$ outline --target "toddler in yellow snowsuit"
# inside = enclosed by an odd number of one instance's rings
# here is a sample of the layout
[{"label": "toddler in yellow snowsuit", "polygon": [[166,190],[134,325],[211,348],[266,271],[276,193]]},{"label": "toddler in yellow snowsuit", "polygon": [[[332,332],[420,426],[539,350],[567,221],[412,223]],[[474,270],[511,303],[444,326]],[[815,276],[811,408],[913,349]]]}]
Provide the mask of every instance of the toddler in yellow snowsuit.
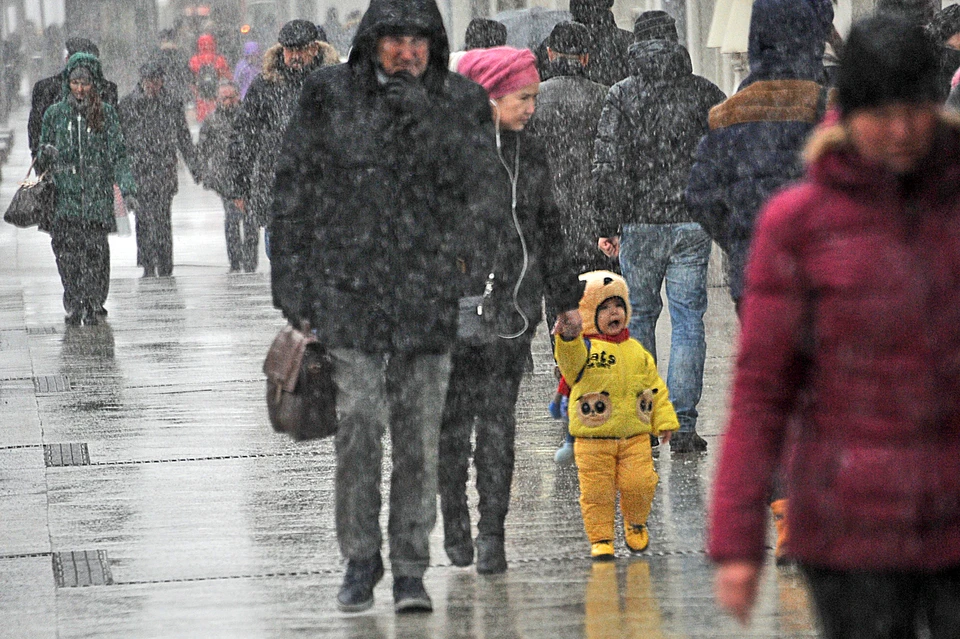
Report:
[{"label": "toddler in yellow snowsuit", "polygon": [[630,338],[627,328],[630,309],[627,284],[623,278],[609,271],[595,271],[579,276],[586,284],[579,308],[583,325],[583,334],[576,333],[572,327],[557,325],[554,354],[560,370],[571,389],[569,407],[569,431],[575,439],[574,454],[579,473],[581,509],[592,558],[613,559],[616,497],[619,490],[627,548],[635,554],[644,551],[650,542],[646,524],[659,478],[654,468],[649,434],[659,436],[665,444],[679,424],[665,384],[659,375],[653,357],[637,340]]}]

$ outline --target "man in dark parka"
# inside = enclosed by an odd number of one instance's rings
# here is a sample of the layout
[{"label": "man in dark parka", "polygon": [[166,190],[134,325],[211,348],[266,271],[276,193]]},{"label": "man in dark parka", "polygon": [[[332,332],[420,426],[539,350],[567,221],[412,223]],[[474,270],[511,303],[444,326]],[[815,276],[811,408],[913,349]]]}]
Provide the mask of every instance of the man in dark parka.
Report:
[{"label": "man in dark parka", "polygon": [[183,104],[165,89],[163,68],[157,61],[149,61],[140,68],[141,79],[137,87],[120,101],[118,109],[135,179],[137,183],[140,209],[135,211],[138,264],[144,268],[143,277],[171,276],[173,268],[173,253],[171,211],[172,200],[178,189],[177,170],[177,153],[178,149],[196,182],[198,176],[194,146],[186,121]]},{"label": "man in dark parka", "polygon": [[396,611],[431,611],[432,604],[421,579],[429,563],[429,534],[436,521],[438,439],[464,273],[474,260],[468,249],[487,208],[478,199],[492,185],[500,185],[490,125],[492,113],[482,88],[447,70],[448,42],[436,0],[373,0],[360,25],[347,64],[321,68],[307,79],[286,133],[277,168],[270,228],[274,303],[294,325],[309,322],[331,355],[340,424],[336,437],[336,523],[339,546],[348,563],[337,603],[344,612],[362,611],[373,605],[373,588],[383,575],[379,515],[383,432],[389,430],[392,446],[392,469],[388,531]]}]

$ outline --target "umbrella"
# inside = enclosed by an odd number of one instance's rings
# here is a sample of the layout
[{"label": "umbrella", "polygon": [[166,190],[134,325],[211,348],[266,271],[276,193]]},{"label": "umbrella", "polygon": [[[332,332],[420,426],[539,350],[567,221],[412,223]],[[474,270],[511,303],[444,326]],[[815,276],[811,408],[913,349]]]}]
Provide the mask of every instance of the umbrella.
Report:
[{"label": "umbrella", "polygon": [[519,48],[527,48],[534,51],[549,35],[555,25],[560,22],[572,20],[572,14],[568,11],[548,9],[540,7],[533,7],[528,9],[510,10],[501,12],[495,15],[493,19],[507,26],[507,45]]}]

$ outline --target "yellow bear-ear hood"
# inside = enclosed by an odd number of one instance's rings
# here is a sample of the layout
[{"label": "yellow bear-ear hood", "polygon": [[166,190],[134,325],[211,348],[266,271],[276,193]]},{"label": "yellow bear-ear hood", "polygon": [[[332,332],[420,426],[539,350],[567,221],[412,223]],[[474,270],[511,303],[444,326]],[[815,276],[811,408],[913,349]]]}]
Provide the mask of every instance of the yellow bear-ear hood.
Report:
[{"label": "yellow bear-ear hood", "polygon": [[619,275],[610,271],[603,270],[580,274],[579,279],[585,283],[585,289],[579,305],[583,326],[583,334],[588,335],[600,334],[596,324],[597,309],[605,301],[613,297],[618,297],[622,299],[626,307],[626,322],[630,322],[630,308],[628,288],[624,279]]}]

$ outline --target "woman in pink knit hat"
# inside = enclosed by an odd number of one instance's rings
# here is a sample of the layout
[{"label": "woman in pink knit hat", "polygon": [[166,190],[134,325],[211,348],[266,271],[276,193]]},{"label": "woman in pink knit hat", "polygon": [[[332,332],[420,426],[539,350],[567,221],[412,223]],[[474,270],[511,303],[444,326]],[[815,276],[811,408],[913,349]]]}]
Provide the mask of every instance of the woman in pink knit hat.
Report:
[{"label": "woman in pink knit hat", "polygon": [[467,51],[458,62],[457,71],[487,89],[496,128],[497,151],[503,168],[502,187],[511,194],[512,206],[504,214],[498,243],[490,248],[486,263],[470,269],[484,279],[471,284],[479,292],[492,283],[481,307],[492,328],[489,339],[459,339],[453,354],[453,367],[441,426],[439,480],[446,553],[454,565],[466,566],[473,562],[474,550],[466,492],[470,452],[471,432],[476,421],[475,461],[479,499],[478,535],[476,539],[477,571],[484,574],[501,573],[508,569],[504,549],[504,520],[508,509],[514,462],[515,408],[521,378],[531,362],[530,342],[542,316],[542,298],[547,297],[547,307],[561,310],[556,320],[565,326],[580,326],[578,306],[582,288],[561,234],[545,150],[536,140],[522,133],[535,111],[540,80],[531,51],[497,47]]}]

